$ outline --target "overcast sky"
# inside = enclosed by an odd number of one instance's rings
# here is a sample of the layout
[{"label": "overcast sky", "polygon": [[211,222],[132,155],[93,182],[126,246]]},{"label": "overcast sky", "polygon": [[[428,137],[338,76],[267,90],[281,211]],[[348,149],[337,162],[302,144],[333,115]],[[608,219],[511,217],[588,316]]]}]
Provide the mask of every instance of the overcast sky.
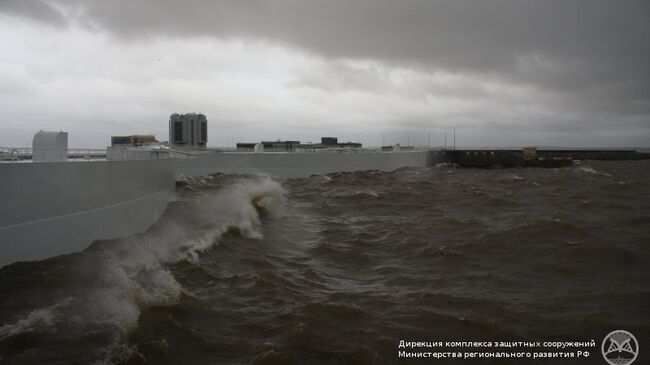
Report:
[{"label": "overcast sky", "polygon": [[457,145],[490,146],[546,145],[567,146],[650,146],[650,1],[644,0],[444,0],[248,0],[114,0],[110,1],[0,0],[0,146],[30,146],[33,134],[40,129],[68,131],[71,147],[105,147],[111,136],[153,132],[159,140],[168,140],[167,124],[170,113],[201,112],[208,116],[210,146],[265,139],[297,139],[307,143],[329,135],[370,145],[388,143],[443,145],[444,128],[456,126]]}]

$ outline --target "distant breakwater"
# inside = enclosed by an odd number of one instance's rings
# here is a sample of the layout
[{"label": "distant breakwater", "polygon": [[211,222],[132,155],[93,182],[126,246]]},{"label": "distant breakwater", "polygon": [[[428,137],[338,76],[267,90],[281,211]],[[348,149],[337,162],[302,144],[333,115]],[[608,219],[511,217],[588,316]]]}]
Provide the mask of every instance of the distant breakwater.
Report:
[{"label": "distant breakwater", "polygon": [[571,165],[573,160],[605,160],[609,161],[620,160],[637,160],[650,159],[650,153],[639,152],[635,150],[597,150],[593,149],[569,150],[537,150],[533,148],[525,148],[520,150],[504,149],[483,149],[461,150],[437,150],[429,152],[428,163],[430,167],[440,163],[453,163],[463,167],[477,167],[481,168],[500,167],[561,167]]}]

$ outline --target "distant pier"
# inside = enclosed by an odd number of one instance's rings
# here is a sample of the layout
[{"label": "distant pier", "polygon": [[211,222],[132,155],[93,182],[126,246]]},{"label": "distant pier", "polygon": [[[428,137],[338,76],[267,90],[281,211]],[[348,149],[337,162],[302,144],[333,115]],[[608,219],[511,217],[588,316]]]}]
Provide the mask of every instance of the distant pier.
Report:
[{"label": "distant pier", "polygon": [[498,167],[561,167],[571,165],[573,160],[629,160],[650,159],[650,153],[639,152],[635,150],[605,150],[585,149],[541,150],[531,147],[526,147],[519,150],[506,149],[438,150],[429,151],[428,165],[433,166],[439,163],[453,163],[463,167],[489,168]]}]

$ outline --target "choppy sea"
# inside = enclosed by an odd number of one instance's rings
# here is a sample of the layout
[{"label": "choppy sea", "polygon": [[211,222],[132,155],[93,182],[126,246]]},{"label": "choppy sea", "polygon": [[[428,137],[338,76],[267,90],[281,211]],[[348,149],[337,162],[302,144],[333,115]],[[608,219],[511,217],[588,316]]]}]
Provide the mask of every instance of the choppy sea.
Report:
[{"label": "choppy sea", "polygon": [[[17,263],[0,269],[0,364],[401,364],[405,363],[512,364],[604,364],[600,343],[611,330],[624,329],[634,334],[639,343],[638,364],[650,364],[650,161],[591,162],[555,169],[468,169],[445,165],[429,168],[341,173],[297,179],[278,179],[262,175],[219,175],[179,180],[175,198],[159,221],[143,233],[116,240],[97,241],[85,251],[37,262]],[[587,358],[437,358],[419,359],[400,357],[399,351],[466,351],[427,347],[435,342],[526,342],[589,341],[597,343]],[[426,343],[417,349],[400,347],[401,341]]]}]

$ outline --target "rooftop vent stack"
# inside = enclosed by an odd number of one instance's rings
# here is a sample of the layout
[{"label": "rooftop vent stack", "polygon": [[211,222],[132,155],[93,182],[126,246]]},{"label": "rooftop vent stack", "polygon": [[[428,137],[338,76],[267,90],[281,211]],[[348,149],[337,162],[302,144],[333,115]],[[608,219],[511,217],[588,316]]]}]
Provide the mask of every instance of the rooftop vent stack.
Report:
[{"label": "rooftop vent stack", "polygon": [[35,162],[58,162],[67,161],[68,155],[68,133],[62,131],[58,132],[44,131],[41,130],[34,135],[32,147],[32,160]]}]

